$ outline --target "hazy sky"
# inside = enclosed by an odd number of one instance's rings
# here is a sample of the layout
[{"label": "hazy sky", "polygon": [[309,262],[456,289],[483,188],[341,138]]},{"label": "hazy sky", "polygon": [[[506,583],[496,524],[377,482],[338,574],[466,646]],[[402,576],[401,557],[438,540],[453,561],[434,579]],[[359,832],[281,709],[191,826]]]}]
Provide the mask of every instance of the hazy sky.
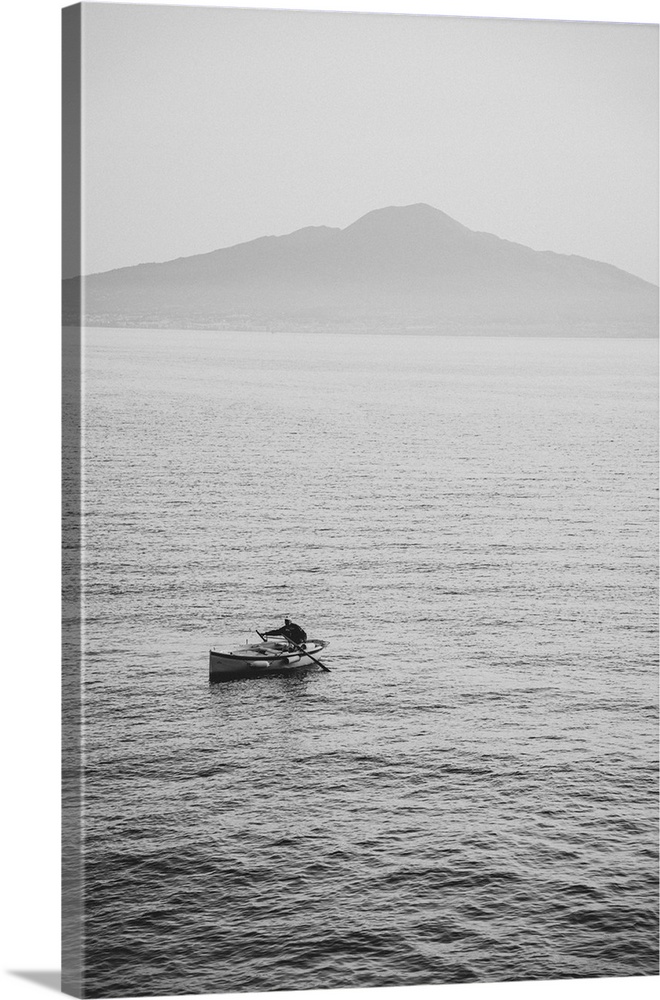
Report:
[{"label": "hazy sky", "polygon": [[347,14],[84,3],[84,270],[88,273],[130,264],[201,253],[267,234],[283,234],[308,225],[346,226],[370,209],[427,201],[469,227],[542,249],[585,255],[657,282],[658,218],[658,29],[652,26],[364,14]]}]

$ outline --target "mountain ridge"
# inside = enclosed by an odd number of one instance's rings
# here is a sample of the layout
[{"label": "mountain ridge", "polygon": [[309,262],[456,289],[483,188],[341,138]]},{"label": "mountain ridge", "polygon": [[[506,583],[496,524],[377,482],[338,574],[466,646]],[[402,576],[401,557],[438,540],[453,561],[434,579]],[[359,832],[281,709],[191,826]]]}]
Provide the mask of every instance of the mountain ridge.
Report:
[{"label": "mountain ridge", "polygon": [[147,262],[93,274],[63,282],[64,318],[75,313],[76,297],[84,292],[86,325],[169,326],[258,329],[427,329],[434,332],[457,332],[509,324],[534,328],[553,326],[569,335],[606,326],[610,335],[657,336],[658,287],[612,265],[579,256],[536,250],[489,233],[473,231],[443,212],[424,203],[373,209],[346,227],[308,226],[280,236],[267,236],[215,250],[161,262]]}]

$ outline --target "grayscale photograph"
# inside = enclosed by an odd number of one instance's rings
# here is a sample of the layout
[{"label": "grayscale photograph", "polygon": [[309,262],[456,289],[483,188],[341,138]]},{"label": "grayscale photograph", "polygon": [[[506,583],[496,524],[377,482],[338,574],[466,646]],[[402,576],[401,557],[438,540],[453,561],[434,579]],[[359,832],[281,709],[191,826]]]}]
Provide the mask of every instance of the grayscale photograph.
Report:
[{"label": "grayscale photograph", "polygon": [[658,25],[84,2],[63,10],[64,82],[63,424],[64,702],[64,992],[94,998],[658,976]]}]

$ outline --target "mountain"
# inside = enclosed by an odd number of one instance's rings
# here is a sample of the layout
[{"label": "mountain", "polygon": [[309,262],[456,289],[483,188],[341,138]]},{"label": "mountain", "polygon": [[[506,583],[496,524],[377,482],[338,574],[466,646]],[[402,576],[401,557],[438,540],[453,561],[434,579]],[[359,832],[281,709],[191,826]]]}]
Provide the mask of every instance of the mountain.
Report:
[{"label": "mountain", "polygon": [[234,329],[423,330],[452,333],[502,333],[584,335],[658,336],[658,287],[612,266],[585,258],[535,250],[485,233],[472,231],[442,212],[425,204],[373,210],[346,228],[308,227],[281,237],[269,236],[215,251],[159,263],[142,264],[65,281],[63,293],[65,321],[73,321],[82,281],[86,325],[180,327]]}]

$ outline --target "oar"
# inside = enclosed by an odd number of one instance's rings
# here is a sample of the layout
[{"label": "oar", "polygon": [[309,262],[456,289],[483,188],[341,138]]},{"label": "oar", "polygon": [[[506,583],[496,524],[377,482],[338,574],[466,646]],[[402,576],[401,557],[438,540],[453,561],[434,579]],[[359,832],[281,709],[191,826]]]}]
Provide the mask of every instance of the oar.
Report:
[{"label": "oar", "polygon": [[[327,672],[331,672],[329,668],[305,649],[294,642],[287,636],[287,640],[301,653],[309,658]],[[256,628],[255,630],[262,640],[265,641],[264,637]]]},{"label": "oar", "polygon": [[330,673],[330,668],[329,668],[316,658],[304,648],[298,645],[289,638],[289,642],[300,652],[304,655],[308,657],[325,671]]}]

